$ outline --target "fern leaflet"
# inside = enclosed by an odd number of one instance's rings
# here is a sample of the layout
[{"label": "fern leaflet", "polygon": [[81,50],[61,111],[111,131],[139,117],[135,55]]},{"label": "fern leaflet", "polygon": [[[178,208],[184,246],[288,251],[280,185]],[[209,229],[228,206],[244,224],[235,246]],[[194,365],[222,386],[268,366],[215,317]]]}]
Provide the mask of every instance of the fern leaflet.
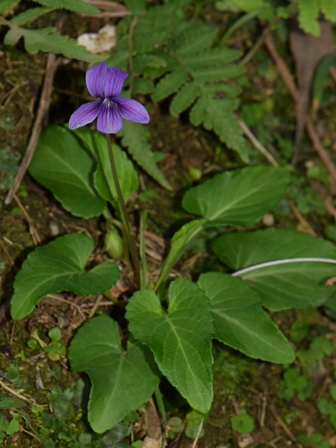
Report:
[{"label": "fern leaflet", "polygon": [[36,2],[48,7],[56,9],[64,9],[76,12],[87,14],[95,14],[99,12],[99,9],[80,0],[33,0]]},{"label": "fern leaflet", "polygon": [[26,23],[34,20],[42,15],[47,13],[53,10],[52,8],[42,7],[35,7],[37,8],[32,8],[25,11],[17,15],[10,20],[10,23],[14,25],[22,25]]},{"label": "fern leaflet", "polygon": [[236,121],[232,111],[239,104],[226,104],[226,101],[211,98],[208,96],[204,96],[199,98],[195,105],[192,108],[190,114],[190,122],[196,126],[203,124],[206,130],[213,130],[226,145],[238,152],[243,161],[248,162],[248,156],[245,144],[238,122]]},{"label": "fern leaflet", "polygon": [[199,85],[195,82],[189,82],[182,87],[175,96],[172,101],[170,106],[170,110],[171,114],[175,115],[179,115],[181,113],[191,105],[199,95]]},{"label": "fern leaflet", "polygon": [[152,97],[155,101],[161,100],[169,96],[176,91],[188,80],[189,76],[188,72],[182,67],[178,67],[177,70],[171,73],[167,74],[164,78],[160,80],[154,93]]},{"label": "fern leaflet", "polygon": [[[76,41],[70,39],[66,36],[51,34],[54,30],[54,28],[49,27],[36,30],[32,29],[17,28],[13,28],[5,35],[15,31],[19,34],[19,38],[23,35],[26,50],[30,53],[35,54],[39,51],[58,53],[60,53],[67,57],[89,62],[98,62],[105,58],[101,56],[92,54],[84,47],[78,45]],[[8,38],[7,39],[8,44]]]},{"label": "fern leaflet", "polygon": [[122,135],[122,145],[127,147],[134,160],[155,180],[162,186],[170,191],[172,189],[168,182],[158,167],[156,163],[155,153],[151,151],[148,141],[149,132],[146,127],[139,124],[128,121],[124,121],[121,133]]},{"label": "fern leaflet", "polygon": [[298,4],[299,16],[298,18],[300,27],[307,33],[311,34],[314,36],[320,36],[320,26],[318,22],[319,9],[318,0],[298,0]]},{"label": "fern leaflet", "polygon": [[336,22],[336,0],[319,0],[320,2],[320,7],[327,20],[329,20],[332,22]]}]

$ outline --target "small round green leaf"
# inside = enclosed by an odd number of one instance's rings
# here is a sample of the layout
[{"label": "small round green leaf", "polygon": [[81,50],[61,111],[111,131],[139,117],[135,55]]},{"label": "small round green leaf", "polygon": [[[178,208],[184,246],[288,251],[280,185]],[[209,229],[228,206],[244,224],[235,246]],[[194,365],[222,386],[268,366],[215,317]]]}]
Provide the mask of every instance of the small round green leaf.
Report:
[{"label": "small round green leaf", "polygon": [[252,432],[254,428],[254,421],[252,417],[248,414],[244,412],[239,415],[234,415],[236,416],[231,417],[231,424],[233,429],[241,434],[244,434]]}]

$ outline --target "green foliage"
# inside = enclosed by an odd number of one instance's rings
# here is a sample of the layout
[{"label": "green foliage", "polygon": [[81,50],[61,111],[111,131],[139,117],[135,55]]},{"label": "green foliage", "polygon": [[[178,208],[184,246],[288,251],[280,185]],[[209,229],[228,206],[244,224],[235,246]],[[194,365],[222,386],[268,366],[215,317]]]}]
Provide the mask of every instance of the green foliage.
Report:
[{"label": "green foliage", "polygon": [[2,0],[0,6],[0,14],[4,14],[9,10],[12,8],[13,8],[18,4],[20,0]]},{"label": "green foliage", "polygon": [[308,323],[302,320],[297,320],[292,326],[290,330],[290,337],[292,341],[297,342],[298,342],[305,338],[307,334],[308,330]]},{"label": "green foliage", "polygon": [[325,16],[326,19],[332,21],[332,22],[336,22],[336,0],[319,0],[321,10]]},{"label": "green foliage", "polygon": [[298,0],[299,18],[299,24],[302,29],[306,32],[311,34],[315,36],[319,36],[320,32],[320,28],[318,22],[319,9],[318,0]]},{"label": "green foliage", "polygon": [[323,435],[319,433],[314,433],[309,436],[304,435],[300,435],[298,436],[298,440],[306,446],[308,447],[317,448],[331,448],[331,446],[328,441],[327,441],[323,439]]},{"label": "green foliage", "polygon": [[155,155],[151,150],[148,142],[150,134],[146,127],[139,124],[128,121],[125,121],[121,130],[122,138],[122,145],[126,147],[134,159],[139,165],[142,168],[155,180],[163,187],[169,190],[172,189],[168,182],[158,167]]},{"label": "green foliage", "polygon": [[146,0],[125,0],[125,5],[130,12],[135,15],[140,13],[145,10],[146,4]]},{"label": "green foliage", "polygon": [[[239,102],[234,98],[240,93],[240,89],[232,83],[233,79],[243,74],[244,70],[242,66],[229,63],[241,56],[238,51],[227,48],[212,48],[212,43],[216,30],[194,25],[176,36],[172,43],[168,48],[169,56],[166,63],[169,71],[159,82],[152,96],[153,100],[161,100],[171,95],[175,94],[170,106],[170,112],[174,115],[179,115],[191,106],[190,115],[190,122],[196,126],[203,124],[206,129],[213,130],[228,147],[235,150],[246,160],[245,144],[238,124],[235,119],[233,111],[238,107]],[[175,62],[170,62],[172,57]]]},{"label": "green foliage", "polygon": [[[334,275],[334,261],[336,257],[336,248],[329,242],[320,240],[309,235],[292,230],[271,228],[254,232],[249,232],[223,235],[216,240],[213,249],[217,256],[232,269],[240,272],[235,273],[259,294],[265,307],[274,311],[296,308],[298,309],[322,305],[333,293],[333,288],[325,286],[325,281]],[[291,262],[291,258],[302,258],[302,261]],[[276,260],[288,260],[288,262],[281,262],[277,263]],[[306,261],[306,257],[312,259]],[[318,260],[322,258],[327,261]]]},{"label": "green foliage", "polygon": [[159,299],[153,291],[144,289],[135,293],[128,302],[126,317],[130,322],[129,329],[134,337],[138,339],[152,350],[156,362],[161,371],[193,408],[203,413],[209,411],[213,397],[212,376],[212,364],[211,341],[213,333],[213,323],[209,303],[203,292],[189,280],[180,279],[171,283],[168,291],[169,305],[167,312],[161,307]]},{"label": "green foliage", "polygon": [[244,17],[237,20],[232,26],[234,30],[247,21],[252,19],[256,16],[263,20],[271,21],[276,24],[275,20],[282,19],[288,19],[294,12],[298,11],[298,19],[300,27],[307,33],[317,36],[320,36],[320,25],[318,20],[321,13],[324,14],[325,18],[333,22],[336,22],[336,0],[299,0],[295,3],[288,1],[288,5],[276,6],[276,3],[271,0],[224,0],[216,2],[216,7],[221,11],[227,11],[238,12],[243,11],[248,13]]},{"label": "green foliage", "polygon": [[186,437],[193,439],[197,437],[199,438],[203,437],[205,432],[203,426],[200,432],[199,430],[200,426],[204,423],[205,416],[202,414],[196,411],[192,411],[187,413],[185,418],[186,422],[185,433]]},{"label": "green foliage", "polygon": [[98,62],[106,58],[104,57],[92,54],[84,46],[79,46],[75,40],[71,39],[66,36],[55,34],[56,28],[52,27],[48,27],[36,29],[30,28],[24,28],[20,26],[27,24],[56,8],[67,7],[71,10],[79,12],[94,13],[99,11],[92,6],[85,3],[80,0],[44,0],[39,2],[46,7],[40,7],[32,8],[20,13],[9,20],[4,20],[4,24],[10,27],[4,38],[5,45],[15,45],[23,36],[25,48],[28,53],[36,54],[40,51],[51,52],[58,54],[62,54],[66,57],[89,62]]},{"label": "green foliage", "polygon": [[59,238],[44,246],[36,249],[29,254],[17,276],[14,283],[14,294],[11,303],[11,314],[13,319],[18,320],[32,312],[37,302],[48,294],[63,291],[70,291],[80,295],[87,295],[99,293],[105,291],[115,284],[119,276],[119,271],[116,265],[105,261],[89,271],[84,270],[87,260],[94,247],[94,240],[84,235],[70,234]]},{"label": "green foliage", "polygon": [[234,416],[230,418],[231,424],[233,429],[241,434],[244,434],[252,432],[254,428],[254,421],[252,416],[245,412],[242,412],[241,414]]},{"label": "green foliage", "polygon": [[242,281],[227,274],[215,273],[208,273],[200,275],[199,285],[209,299],[214,319],[215,331],[214,339],[215,338],[253,358],[257,358],[276,363],[290,363],[294,361],[295,357],[292,347],[262,307],[261,300],[256,293],[252,290]]},{"label": "green foliage", "polygon": [[297,353],[298,358],[303,362],[309,362],[311,363],[315,361],[322,360],[326,356],[330,356],[333,352],[333,346],[330,340],[320,336],[313,339],[308,350],[298,350]]},{"label": "green foliage", "polygon": [[170,250],[166,258],[163,266],[161,271],[160,280],[157,285],[157,288],[161,283],[166,281],[172,268],[186,250],[189,249],[196,238],[205,227],[206,219],[201,219],[197,220],[194,220],[186,224],[179,229],[173,236],[171,240],[170,246]]},{"label": "green foliage", "polygon": [[[325,56],[317,68],[314,78],[312,93],[313,106],[315,111],[318,109],[323,99],[324,90],[324,86],[327,79],[329,75],[329,69],[336,64],[336,60],[335,56],[330,54],[330,55]],[[335,7],[336,9],[336,4]]]},{"label": "green foliage", "polygon": [[[287,171],[281,168],[263,167],[250,167],[239,170],[227,171],[216,176],[198,186],[191,189],[184,196],[182,205],[189,212],[204,217],[213,225],[235,225],[246,226],[251,225],[258,221],[266,213],[273,209],[280,200],[289,181],[289,175]],[[274,184],[274,178],[278,180]]]},{"label": "green foliage", "polygon": [[[202,125],[209,130],[213,130],[228,147],[237,151],[243,160],[247,161],[247,155],[245,143],[241,130],[235,118],[234,112],[239,104],[237,97],[241,93],[241,88],[235,79],[241,76],[244,72],[244,67],[234,62],[242,54],[238,51],[224,47],[219,48],[213,46],[216,35],[219,31],[217,27],[183,22],[183,12],[170,2],[165,4],[153,7],[138,16],[136,25],[134,29],[132,50],[134,75],[139,76],[134,83],[136,91],[148,93],[153,90],[152,99],[159,101],[174,94],[170,107],[170,112],[174,115],[178,115],[191,107],[190,114],[190,121],[196,126]],[[112,64],[123,59],[126,64],[128,47],[126,38],[109,60]],[[154,79],[160,79],[155,87],[150,81]]]},{"label": "green foliage", "polygon": [[280,398],[289,399],[293,398],[296,393],[298,393],[298,398],[304,401],[310,394],[311,390],[311,386],[306,378],[298,369],[293,367],[286,370],[284,374],[283,379],[280,384],[280,389],[278,395]]},{"label": "green foliage", "polygon": [[29,173],[40,183],[52,191],[55,196],[62,204],[64,208],[73,214],[84,218],[88,218],[100,215],[106,207],[106,203],[98,194],[95,189],[93,179],[93,172],[95,168],[95,162],[93,156],[89,153],[72,132],[64,128],[57,126],[50,126],[42,132],[40,137],[31,163],[29,169]]},{"label": "green foliage", "polygon": [[[112,202],[117,209],[118,198],[112,175],[111,168],[106,139],[104,135],[100,133],[85,129],[79,129],[76,134],[88,148],[92,154],[96,154],[99,161],[94,176],[94,185],[100,196],[107,201]],[[126,153],[118,145],[111,145],[118,174],[118,179],[125,203],[127,203],[131,196],[138,188],[138,175],[132,163],[127,157]]]},{"label": "green foliage", "polygon": [[50,8],[59,9],[64,9],[72,11],[79,12],[85,14],[96,14],[100,10],[89,4],[88,4],[81,0],[34,0],[34,1]]},{"label": "green foliage", "polygon": [[49,52],[53,52],[57,54],[63,54],[65,57],[77,59],[89,62],[98,62],[106,58],[100,56],[91,54],[85,47],[78,45],[76,41],[72,40],[65,36],[54,34],[55,28],[51,27],[36,29],[29,29],[21,28],[17,26],[13,26],[7,33],[4,39],[4,43],[8,45],[15,45],[22,36],[24,40],[25,47],[28,53],[36,54],[40,51]]},{"label": "green foliage", "polygon": [[91,320],[82,326],[72,341],[69,350],[69,359],[73,370],[85,372],[89,375],[92,383],[89,406],[89,420],[92,427],[96,432],[101,433],[113,427],[132,411],[137,409],[148,400],[158,385],[160,377],[149,350],[137,343],[129,345],[127,352],[122,348],[117,323],[105,315],[101,315]]},{"label": "green foliage", "polygon": [[35,8],[29,9],[13,17],[9,22],[13,25],[22,25],[28,23],[33,20],[53,10],[53,9],[45,7],[37,7]]}]

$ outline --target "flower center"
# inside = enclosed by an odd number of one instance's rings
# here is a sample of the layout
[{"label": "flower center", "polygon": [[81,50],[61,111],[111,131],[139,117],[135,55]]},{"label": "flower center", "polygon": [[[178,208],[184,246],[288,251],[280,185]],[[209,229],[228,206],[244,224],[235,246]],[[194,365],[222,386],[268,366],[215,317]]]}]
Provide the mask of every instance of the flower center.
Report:
[{"label": "flower center", "polygon": [[111,107],[113,103],[111,99],[110,98],[106,98],[103,100],[103,104],[107,107]]}]

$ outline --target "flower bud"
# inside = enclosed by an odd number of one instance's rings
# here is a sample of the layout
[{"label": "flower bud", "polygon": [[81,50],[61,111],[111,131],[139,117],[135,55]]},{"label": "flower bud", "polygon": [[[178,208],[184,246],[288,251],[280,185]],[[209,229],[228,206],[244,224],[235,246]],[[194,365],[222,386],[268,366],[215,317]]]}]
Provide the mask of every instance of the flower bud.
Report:
[{"label": "flower bud", "polygon": [[123,253],[123,241],[118,231],[114,226],[110,226],[109,229],[105,235],[104,245],[105,250],[111,257],[115,259],[119,259],[122,257]]}]

